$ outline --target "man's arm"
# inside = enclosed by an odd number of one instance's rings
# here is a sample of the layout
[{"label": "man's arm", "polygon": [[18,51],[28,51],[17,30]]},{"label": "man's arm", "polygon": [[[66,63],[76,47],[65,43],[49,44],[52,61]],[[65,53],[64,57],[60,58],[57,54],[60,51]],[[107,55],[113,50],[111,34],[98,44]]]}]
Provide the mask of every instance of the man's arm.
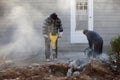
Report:
[{"label": "man's arm", "polygon": [[92,40],[88,37],[87,37],[90,49],[91,47],[92,49],[93,44]]},{"label": "man's arm", "polygon": [[59,32],[63,32],[63,29],[62,24],[60,19],[58,17],[58,24]]},{"label": "man's arm", "polygon": [[49,32],[48,27],[50,24],[50,19],[48,18],[44,21],[42,29],[44,37],[48,37],[48,30]]},{"label": "man's arm", "polygon": [[58,25],[59,33],[59,37],[62,37],[63,31],[63,29],[62,24],[60,19],[58,19]]}]

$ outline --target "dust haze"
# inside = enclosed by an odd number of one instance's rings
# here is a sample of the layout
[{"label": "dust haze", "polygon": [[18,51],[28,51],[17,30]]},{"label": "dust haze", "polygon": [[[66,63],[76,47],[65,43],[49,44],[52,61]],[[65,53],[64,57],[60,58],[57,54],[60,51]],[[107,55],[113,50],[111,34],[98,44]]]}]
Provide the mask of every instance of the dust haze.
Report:
[{"label": "dust haze", "polygon": [[[30,0],[1,0],[0,3],[0,58],[4,60],[10,59],[15,60],[23,60],[30,57],[30,56],[35,55],[44,55],[44,39],[42,33],[42,28],[43,22],[47,16],[48,17],[52,12],[64,13],[65,12],[70,12],[68,11],[70,8],[70,4],[69,6],[70,1],[68,0],[57,0],[56,7],[56,9],[54,9],[54,6],[49,6],[47,7],[43,5],[46,3],[40,3],[44,1],[40,0],[34,0],[36,1]],[[67,6],[63,6],[64,3]],[[37,3],[39,2],[40,4]],[[49,0],[48,1],[49,3]]]},{"label": "dust haze", "polygon": [[[1,35],[0,44],[0,56],[2,56],[4,60],[5,59],[9,58],[15,60],[21,60],[26,58],[30,56],[31,55],[35,55],[43,53],[44,48],[42,32],[42,26],[43,16],[41,12],[37,10],[32,8],[29,4],[24,3],[21,4],[19,0],[9,0],[7,1],[2,1],[1,3],[2,5],[1,9],[2,11],[0,12],[1,16],[0,16],[2,19],[1,18],[0,29],[0,37]],[[37,26],[34,25],[38,24],[37,25]],[[38,23],[39,21],[39,25]]]}]

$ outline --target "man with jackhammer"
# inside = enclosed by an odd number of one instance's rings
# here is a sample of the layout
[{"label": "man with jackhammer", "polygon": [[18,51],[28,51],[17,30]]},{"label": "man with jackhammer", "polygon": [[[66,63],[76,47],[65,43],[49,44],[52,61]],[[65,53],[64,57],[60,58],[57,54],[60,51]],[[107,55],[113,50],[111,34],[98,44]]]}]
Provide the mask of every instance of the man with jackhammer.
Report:
[{"label": "man with jackhammer", "polygon": [[103,39],[102,38],[97,32],[93,31],[92,31],[85,29],[84,31],[83,29],[83,34],[85,34],[88,40],[89,45],[89,49],[90,51],[93,50],[93,55],[92,56],[93,58],[97,58],[101,53],[102,55],[103,43]]},{"label": "man with jackhammer", "polygon": [[61,38],[63,33],[63,29],[60,18],[58,17],[56,13],[54,13],[50,14],[50,15],[45,21],[43,27],[43,34],[45,41],[45,53],[46,61],[50,61],[51,52],[50,51],[51,45],[52,47],[52,52],[54,61],[55,60],[57,60],[57,44],[58,38]]}]

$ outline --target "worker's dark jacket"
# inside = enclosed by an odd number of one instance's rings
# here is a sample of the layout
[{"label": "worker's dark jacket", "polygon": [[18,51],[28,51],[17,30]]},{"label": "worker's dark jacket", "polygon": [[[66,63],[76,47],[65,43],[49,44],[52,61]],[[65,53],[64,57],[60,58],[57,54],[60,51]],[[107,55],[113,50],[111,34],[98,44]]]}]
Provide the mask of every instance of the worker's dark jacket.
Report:
[{"label": "worker's dark jacket", "polygon": [[58,34],[58,32],[63,32],[63,28],[61,22],[61,21],[58,17],[57,19],[53,24],[53,22],[51,18],[49,16],[45,21],[43,27],[43,33],[44,35],[48,35],[49,37],[49,33],[52,32],[54,34]]},{"label": "worker's dark jacket", "polygon": [[89,41],[89,46],[91,49],[94,43],[94,45],[100,42],[103,42],[103,40],[101,36],[97,33],[93,31],[88,31],[87,35],[88,43]]}]

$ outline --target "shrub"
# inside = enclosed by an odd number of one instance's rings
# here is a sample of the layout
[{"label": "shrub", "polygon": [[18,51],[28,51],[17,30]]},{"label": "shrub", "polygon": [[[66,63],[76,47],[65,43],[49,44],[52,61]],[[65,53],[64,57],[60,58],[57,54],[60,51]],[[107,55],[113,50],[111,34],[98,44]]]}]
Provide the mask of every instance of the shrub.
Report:
[{"label": "shrub", "polygon": [[111,39],[110,45],[111,43],[112,53],[111,55],[114,57],[114,61],[113,59],[114,63],[113,65],[117,66],[116,67],[116,71],[120,71],[120,36],[118,36],[118,37],[112,40]]},{"label": "shrub", "polygon": [[112,51],[116,53],[116,54],[120,54],[120,36],[118,36],[118,37],[110,41],[112,42],[110,42],[112,49]]}]

